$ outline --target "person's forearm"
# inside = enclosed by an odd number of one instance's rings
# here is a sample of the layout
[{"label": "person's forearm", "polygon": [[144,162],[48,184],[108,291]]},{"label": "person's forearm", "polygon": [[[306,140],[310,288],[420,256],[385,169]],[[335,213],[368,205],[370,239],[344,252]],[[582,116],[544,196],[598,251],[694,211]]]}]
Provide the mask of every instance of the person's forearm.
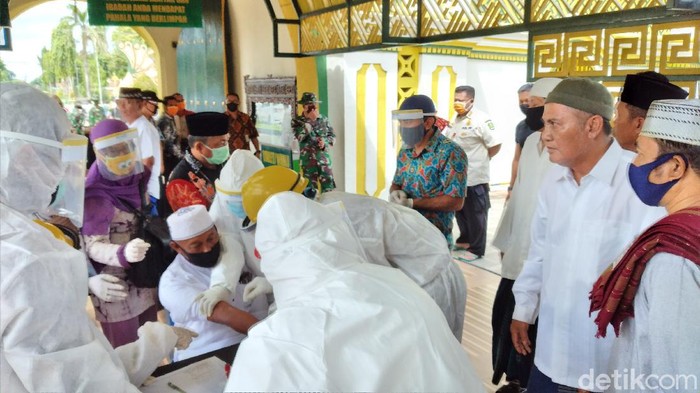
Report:
[{"label": "person's forearm", "polygon": [[496,155],[500,150],[501,149],[501,145],[500,144],[489,148],[488,149],[488,153],[489,159],[490,159]]},{"label": "person's forearm", "polygon": [[214,308],[211,316],[207,318],[210,321],[225,325],[242,334],[247,334],[249,329],[259,320],[256,317],[249,313],[232,306],[225,302],[219,302]]},{"label": "person's forearm", "polygon": [[427,198],[413,198],[413,209],[418,208],[426,210],[441,211],[456,211],[461,209],[464,202],[464,198],[442,195],[437,197]]},{"label": "person's forearm", "polygon": [[521,149],[520,145],[516,143],[516,145],[512,164],[511,173],[511,177],[509,185],[510,190],[514,185],[517,175],[518,168],[519,164],[519,160],[521,155]]},{"label": "person's forearm", "polygon": [[259,138],[252,138],[251,140],[255,148],[256,152],[260,151],[260,145],[258,139]]}]

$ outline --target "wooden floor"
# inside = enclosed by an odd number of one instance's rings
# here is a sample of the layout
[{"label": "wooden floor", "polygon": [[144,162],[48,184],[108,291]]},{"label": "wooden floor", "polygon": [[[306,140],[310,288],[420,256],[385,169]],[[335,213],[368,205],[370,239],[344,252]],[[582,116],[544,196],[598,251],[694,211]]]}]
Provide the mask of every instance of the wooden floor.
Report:
[{"label": "wooden floor", "polygon": [[475,368],[485,387],[488,392],[493,392],[498,388],[491,383],[492,372],[491,351],[492,330],[491,325],[491,316],[494,297],[500,280],[500,276],[479,268],[462,263],[458,263],[465,277],[467,284],[467,300],[463,332],[462,345],[468,353]]}]

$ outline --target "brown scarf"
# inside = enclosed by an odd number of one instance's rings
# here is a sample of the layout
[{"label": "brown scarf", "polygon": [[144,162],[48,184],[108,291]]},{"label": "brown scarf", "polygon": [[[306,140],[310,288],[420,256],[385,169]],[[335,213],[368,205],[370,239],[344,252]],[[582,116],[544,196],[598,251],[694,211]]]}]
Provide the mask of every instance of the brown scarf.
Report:
[{"label": "brown scarf", "polygon": [[606,269],[595,283],[589,297],[591,301],[590,313],[601,310],[594,321],[598,327],[596,337],[605,337],[608,323],[613,325],[617,337],[621,323],[626,317],[634,317],[633,302],[643,273],[647,263],[656,253],[668,253],[682,257],[700,265],[700,207],[694,207],[679,211],[660,220],[639,236],[615,267],[611,266]]}]

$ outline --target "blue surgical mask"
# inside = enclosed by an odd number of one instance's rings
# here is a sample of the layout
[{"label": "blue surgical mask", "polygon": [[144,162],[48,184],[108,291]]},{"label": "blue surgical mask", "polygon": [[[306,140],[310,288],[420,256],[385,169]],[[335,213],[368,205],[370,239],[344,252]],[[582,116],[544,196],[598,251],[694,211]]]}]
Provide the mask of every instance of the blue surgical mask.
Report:
[{"label": "blue surgical mask", "polygon": [[422,140],[425,134],[425,130],[423,124],[420,124],[414,127],[401,127],[400,132],[402,139],[404,143],[407,147],[412,148]]},{"label": "blue surgical mask", "polygon": [[224,200],[225,204],[227,208],[232,214],[241,219],[245,219],[246,215],[242,205],[242,197],[239,195],[227,195]]},{"label": "blue surgical mask", "polygon": [[654,161],[643,165],[637,166],[631,163],[628,169],[628,176],[632,187],[636,194],[643,203],[650,206],[658,206],[664,195],[677,183],[679,179],[660,184],[651,183],[649,180],[650,173],[655,169],[671,159],[677,153],[668,153],[660,156]]}]

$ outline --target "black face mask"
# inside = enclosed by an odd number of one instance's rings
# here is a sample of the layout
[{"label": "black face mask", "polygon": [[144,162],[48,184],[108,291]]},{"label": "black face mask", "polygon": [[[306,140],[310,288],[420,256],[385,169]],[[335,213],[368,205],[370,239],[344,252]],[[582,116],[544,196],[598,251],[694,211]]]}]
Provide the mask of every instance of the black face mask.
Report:
[{"label": "black face mask", "polygon": [[237,111],[238,105],[237,103],[227,103],[226,106],[228,110],[228,111],[233,112]]},{"label": "black face mask", "polygon": [[525,121],[528,127],[532,130],[539,130],[543,128],[544,124],[542,118],[544,110],[544,106],[539,106],[541,107],[536,107],[528,108],[526,113],[526,117]]},{"label": "black face mask", "polygon": [[218,243],[208,252],[198,253],[188,253],[181,249],[186,259],[191,263],[196,266],[204,268],[210,268],[214,267],[218,263],[220,255],[220,242],[216,242]]},{"label": "black face mask", "polygon": [[526,104],[523,104],[519,105],[519,107],[522,113],[525,115],[527,114],[528,105]]}]

